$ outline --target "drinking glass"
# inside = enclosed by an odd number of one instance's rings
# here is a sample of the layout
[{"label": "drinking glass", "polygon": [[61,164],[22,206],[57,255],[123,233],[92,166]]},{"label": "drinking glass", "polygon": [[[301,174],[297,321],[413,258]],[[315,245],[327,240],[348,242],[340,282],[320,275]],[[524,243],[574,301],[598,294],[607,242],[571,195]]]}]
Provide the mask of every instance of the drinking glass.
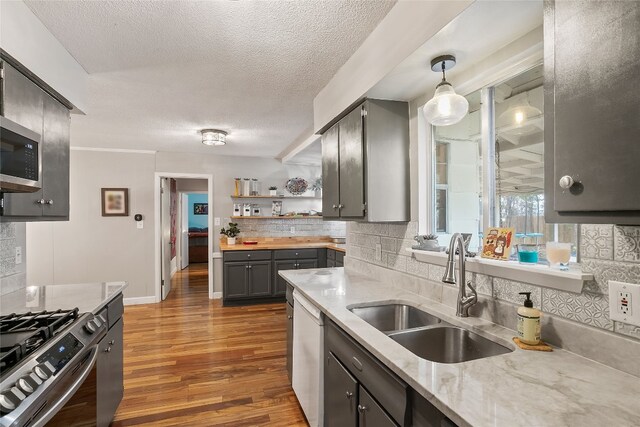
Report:
[{"label": "drinking glass", "polygon": [[537,264],[538,260],[538,246],[534,244],[517,244],[518,261],[522,264]]},{"label": "drinking glass", "polygon": [[546,255],[551,267],[554,268],[558,268],[561,270],[568,270],[568,268],[571,256],[571,243],[547,242],[546,245]]}]

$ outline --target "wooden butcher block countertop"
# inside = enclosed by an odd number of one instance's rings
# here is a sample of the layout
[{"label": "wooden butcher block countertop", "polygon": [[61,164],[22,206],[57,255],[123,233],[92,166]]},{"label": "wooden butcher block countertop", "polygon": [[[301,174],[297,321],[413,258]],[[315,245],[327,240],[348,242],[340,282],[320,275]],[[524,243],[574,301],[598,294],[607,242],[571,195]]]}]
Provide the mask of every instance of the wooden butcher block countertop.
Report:
[{"label": "wooden butcher block countertop", "polygon": [[237,238],[237,243],[234,245],[228,245],[225,238],[220,238],[220,251],[236,251],[259,250],[297,249],[302,248],[322,248],[333,249],[342,252],[346,252],[346,245],[333,243],[330,238],[322,236],[320,237],[295,237],[261,238],[245,238],[246,241],[257,241],[257,244],[243,244],[241,238]]}]

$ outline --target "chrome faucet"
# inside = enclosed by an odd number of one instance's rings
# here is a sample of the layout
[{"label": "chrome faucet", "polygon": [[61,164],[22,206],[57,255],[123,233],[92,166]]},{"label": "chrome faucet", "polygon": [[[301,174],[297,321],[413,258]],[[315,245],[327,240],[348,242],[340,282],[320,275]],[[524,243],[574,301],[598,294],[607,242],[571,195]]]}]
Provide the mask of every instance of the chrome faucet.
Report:
[{"label": "chrome faucet", "polygon": [[[447,263],[445,273],[442,279],[443,283],[458,284],[459,292],[458,291],[456,316],[463,317],[469,317],[468,311],[471,306],[477,303],[477,293],[471,282],[466,282],[466,273],[465,269],[466,255],[465,244],[464,239],[461,233],[455,233],[452,237],[450,242]],[[456,281],[455,264],[454,258],[456,254],[456,245],[459,249],[459,255],[458,262],[459,276]],[[472,294],[467,295],[466,286],[470,287]]]}]

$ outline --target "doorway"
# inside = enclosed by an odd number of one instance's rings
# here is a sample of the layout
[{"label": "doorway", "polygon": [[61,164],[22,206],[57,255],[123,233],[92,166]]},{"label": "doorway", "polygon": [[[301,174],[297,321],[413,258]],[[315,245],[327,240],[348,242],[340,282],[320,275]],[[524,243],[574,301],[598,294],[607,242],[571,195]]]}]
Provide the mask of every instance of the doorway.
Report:
[{"label": "doorway", "polygon": [[204,174],[158,173],[155,176],[156,232],[156,281],[155,285],[157,302],[165,300],[171,292],[172,277],[178,272],[195,263],[206,267],[209,298],[213,298],[213,243],[208,230],[212,230],[213,212],[209,212],[209,202],[212,198],[212,175]]}]

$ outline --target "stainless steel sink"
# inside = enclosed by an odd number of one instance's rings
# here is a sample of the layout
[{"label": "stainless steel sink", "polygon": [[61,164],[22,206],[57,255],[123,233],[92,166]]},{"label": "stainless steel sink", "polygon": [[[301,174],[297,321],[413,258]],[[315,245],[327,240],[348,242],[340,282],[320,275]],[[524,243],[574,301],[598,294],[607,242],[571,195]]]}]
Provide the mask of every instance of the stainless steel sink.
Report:
[{"label": "stainless steel sink", "polygon": [[444,326],[425,329],[416,329],[393,333],[389,337],[420,357],[430,361],[442,363],[458,363],[508,353],[512,350],[472,332],[461,328],[450,326]]},{"label": "stainless steel sink", "polygon": [[407,305],[401,304],[388,304],[383,305],[353,308],[349,309],[355,314],[379,330],[386,333],[390,332],[441,324],[447,324],[437,317],[423,311]]}]

